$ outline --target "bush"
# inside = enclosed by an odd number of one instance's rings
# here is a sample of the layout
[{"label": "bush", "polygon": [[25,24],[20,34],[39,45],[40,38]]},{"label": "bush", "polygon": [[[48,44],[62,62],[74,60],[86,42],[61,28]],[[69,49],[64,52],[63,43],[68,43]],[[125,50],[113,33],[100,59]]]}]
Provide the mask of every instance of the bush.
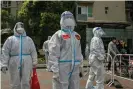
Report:
[{"label": "bush", "polygon": [[45,64],[45,58],[38,58],[38,64]]}]

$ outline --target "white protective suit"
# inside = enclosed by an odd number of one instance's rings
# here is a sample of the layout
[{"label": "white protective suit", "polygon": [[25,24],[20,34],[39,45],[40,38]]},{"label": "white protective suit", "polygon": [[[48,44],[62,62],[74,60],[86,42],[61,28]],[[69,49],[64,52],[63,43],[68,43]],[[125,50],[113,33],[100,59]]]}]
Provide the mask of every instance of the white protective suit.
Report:
[{"label": "white protective suit", "polygon": [[74,27],[76,24],[72,13],[68,11],[66,11],[62,13],[60,22],[61,28],[61,30],[58,30],[52,37],[49,42],[49,62],[50,68],[53,72],[53,89],[79,89],[80,82],[79,73],[79,69],[81,65],[83,60],[83,55],[82,57],[81,50],[80,39],[81,39],[79,34],[74,31]]},{"label": "white protective suit", "polygon": [[85,50],[85,59],[88,59],[89,51],[89,46],[87,42]]},{"label": "white protective suit", "polygon": [[90,70],[88,80],[87,79],[86,89],[94,89],[93,87],[93,81],[96,80],[96,87],[95,89],[104,89],[104,77],[105,71],[103,62],[105,58],[105,52],[103,42],[101,38],[101,36],[105,34],[103,30],[102,31],[101,27],[95,27],[93,30],[94,37],[92,39],[90,45],[90,53],[89,58]]},{"label": "white protective suit", "polygon": [[30,89],[30,81],[31,77],[32,69],[37,63],[37,54],[35,46],[31,38],[27,36],[26,35],[26,31],[25,33],[24,27],[22,22],[18,22],[18,24],[17,22],[14,28],[14,35],[9,37],[8,37],[3,46],[2,51],[3,56],[2,63],[3,64],[2,68],[8,68],[9,70],[11,81],[10,80],[11,85],[11,89]]},{"label": "white protective suit", "polygon": [[45,55],[46,65],[49,72],[48,60],[49,54],[48,47],[48,43],[51,38],[51,36],[48,36],[48,40],[46,40],[43,44],[43,51]]}]

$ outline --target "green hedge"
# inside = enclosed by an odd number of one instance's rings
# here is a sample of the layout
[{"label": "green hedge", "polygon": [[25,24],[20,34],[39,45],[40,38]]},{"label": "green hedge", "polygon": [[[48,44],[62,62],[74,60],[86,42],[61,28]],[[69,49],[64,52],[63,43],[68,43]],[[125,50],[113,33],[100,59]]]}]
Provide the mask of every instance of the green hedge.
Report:
[{"label": "green hedge", "polygon": [[45,58],[38,58],[38,64],[45,64]]}]

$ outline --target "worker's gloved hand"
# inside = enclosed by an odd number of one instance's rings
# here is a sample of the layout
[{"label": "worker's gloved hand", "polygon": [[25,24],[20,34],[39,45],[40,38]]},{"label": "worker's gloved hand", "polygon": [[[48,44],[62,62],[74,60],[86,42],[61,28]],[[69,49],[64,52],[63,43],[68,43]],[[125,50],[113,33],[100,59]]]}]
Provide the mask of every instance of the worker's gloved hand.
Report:
[{"label": "worker's gloved hand", "polygon": [[98,58],[97,56],[98,60],[103,61],[105,60],[105,55],[100,55]]},{"label": "worker's gloved hand", "polygon": [[2,67],[1,70],[5,75],[7,70],[8,70],[7,67]]},{"label": "worker's gloved hand", "polygon": [[33,68],[36,68],[37,66],[37,62],[33,62]]},{"label": "worker's gloved hand", "polygon": [[53,72],[53,78],[58,78],[59,77],[59,73],[58,72],[56,73]]}]

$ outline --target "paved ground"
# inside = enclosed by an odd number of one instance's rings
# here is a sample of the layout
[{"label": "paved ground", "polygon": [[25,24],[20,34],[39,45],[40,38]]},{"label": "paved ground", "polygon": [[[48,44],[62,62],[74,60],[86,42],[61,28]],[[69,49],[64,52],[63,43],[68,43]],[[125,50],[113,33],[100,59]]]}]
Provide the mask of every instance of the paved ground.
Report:
[{"label": "paved ground", "polygon": [[[37,72],[41,88],[42,89],[52,89],[52,73],[48,72],[44,69],[37,69]],[[1,89],[10,89],[9,80],[9,74],[8,73],[6,74],[1,73]],[[123,79],[117,78],[115,76],[115,80],[116,79],[120,82],[121,85],[122,83],[123,88],[121,89],[133,89],[133,82],[131,81],[130,81]],[[86,82],[88,78],[88,76],[85,77],[80,80],[80,89],[85,89]],[[107,87],[105,83],[105,89],[119,89],[114,87],[113,86],[109,87]],[[110,77],[110,75],[106,74],[106,79],[107,81]],[[87,65],[87,62],[84,62],[84,65]],[[39,67],[44,67],[44,65],[40,65]],[[95,81],[94,84],[95,86]]]},{"label": "paved ground", "polygon": [[[52,73],[48,72],[44,69],[37,69],[38,76],[41,87],[41,89],[52,89]],[[9,74],[7,73],[8,74],[3,74],[2,72],[1,79],[2,77],[1,83],[2,87],[1,85],[1,89],[10,89],[9,84]],[[127,81],[123,79],[117,79],[121,81],[118,81],[121,83],[124,88],[122,89],[133,89],[133,85],[132,87],[133,82]],[[82,79],[81,78],[80,85],[80,89],[85,89],[86,79],[87,81],[87,76],[85,77]],[[105,84],[105,89],[117,89],[114,87],[107,87]],[[109,75],[107,75],[105,76],[109,78]]]}]

